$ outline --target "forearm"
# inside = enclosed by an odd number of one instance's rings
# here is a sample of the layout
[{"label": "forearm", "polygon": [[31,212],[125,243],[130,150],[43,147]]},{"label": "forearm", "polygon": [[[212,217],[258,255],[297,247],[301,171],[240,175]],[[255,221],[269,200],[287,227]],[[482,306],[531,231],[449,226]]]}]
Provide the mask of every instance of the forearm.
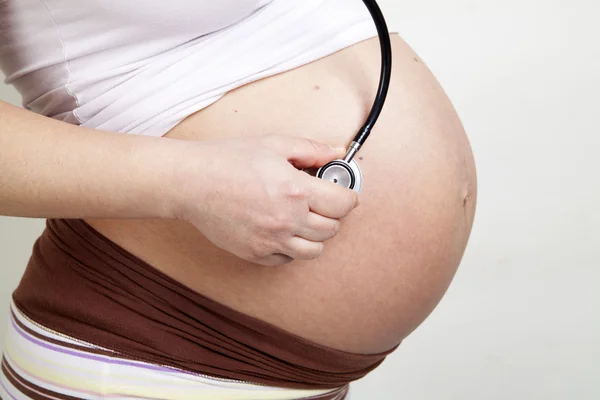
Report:
[{"label": "forearm", "polygon": [[88,129],[49,119],[4,103],[0,101],[0,215],[52,218],[150,218],[155,217],[172,218],[173,194],[170,185],[175,160],[166,156],[165,148],[177,145],[174,140],[121,134]]}]

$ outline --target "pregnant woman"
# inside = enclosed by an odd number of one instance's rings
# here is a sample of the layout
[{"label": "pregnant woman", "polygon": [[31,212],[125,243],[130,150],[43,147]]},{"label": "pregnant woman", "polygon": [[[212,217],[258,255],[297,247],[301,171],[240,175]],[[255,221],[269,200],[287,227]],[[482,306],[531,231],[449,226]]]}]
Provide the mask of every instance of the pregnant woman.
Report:
[{"label": "pregnant woman", "polygon": [[394,62],[386,104],[369,140],[356,156],[364,177],[361,194],[302,172],[343,156],[371,109],[380,77],[380,45],[370,13],[360,0],[174,0],[167,2],[96,0],[11,0],[0,2],[0,62],[8,81],[21,92],[26,110],[0,104],[0,214],[47,218],[47,227],[35,245],[27,269],[13,297],[2,366],[0,393],[3,399],[95,399],[104,397],[174,399],[345,399],[350,383],[372,371],[431,313],[448,287],[463,256],[473,221],[476,199],[475,167],[468,140],[450,101],[419,57],[392,31],[390,36]]}]

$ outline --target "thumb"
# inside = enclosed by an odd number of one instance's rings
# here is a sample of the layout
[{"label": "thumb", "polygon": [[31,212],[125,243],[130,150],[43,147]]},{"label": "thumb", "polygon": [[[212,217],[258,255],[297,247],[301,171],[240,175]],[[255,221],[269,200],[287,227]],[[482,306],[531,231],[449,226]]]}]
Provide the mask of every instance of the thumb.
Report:
[{"label": "thumb", "polygon": [[297,168],[314,168],[322,166],[335,159],[343,158],[347,152],[343,145],[335,146],[331,146],[308,139],[303,138],[283,137],[273,137],[269,139],[268,146],[284,156],[293,165]]}]

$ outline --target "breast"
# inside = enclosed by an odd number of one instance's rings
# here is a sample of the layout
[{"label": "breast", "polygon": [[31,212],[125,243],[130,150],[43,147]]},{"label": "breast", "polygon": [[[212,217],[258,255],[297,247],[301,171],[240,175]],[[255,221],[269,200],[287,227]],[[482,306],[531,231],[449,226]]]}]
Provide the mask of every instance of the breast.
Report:
[{"label": "breast", "polygon": [[[394,65],[392,84],[384,111],[371,137],[360,153],[358,161],[365,174],[360,206],[344,220],[340,234],[326,244],[325,252],[319,259],[308,262],[294,262],[283,267],[265,268],[242,261],[216,248],[187,224],[161,221],[88,221],[99,231],[164,272],[200,292],[235,309],[264,320],[314,342],[341,350],[359,353],[374,353],[389,350],[414,330],[436,306],[450,283],[459,264],[471,230],[475,208],[476,188],[474,163],[465,133],[451,104],[427,68],[399,37],[393,37]],[[167,135],[174,138],[198,140],[270,133],[305,137],[331,144],[349,143],[369,112],[379,78],[379,43],[372,39],[295,70],[248,85],[232,92],[210,107],[186,119]]]}]

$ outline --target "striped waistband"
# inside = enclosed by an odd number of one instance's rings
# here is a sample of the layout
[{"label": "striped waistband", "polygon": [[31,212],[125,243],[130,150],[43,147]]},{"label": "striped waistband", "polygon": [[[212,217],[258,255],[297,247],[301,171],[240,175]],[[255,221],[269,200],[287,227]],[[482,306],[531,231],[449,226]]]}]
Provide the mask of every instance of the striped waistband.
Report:
[{"label": "striped waistband", "polygon": [[12,303],[0,378],[0,398],[5,399],[93,399],[105,398],[134,399],[146,398],[171,400],[200,399],[247,400],[290,399],[340,400],[346,398],[348,386],[334,390],[328,389],[309,390],[281,388],[195,374],[169,367],[120,357],[117,352],[81,341],[51,330],[29,319]]}]

